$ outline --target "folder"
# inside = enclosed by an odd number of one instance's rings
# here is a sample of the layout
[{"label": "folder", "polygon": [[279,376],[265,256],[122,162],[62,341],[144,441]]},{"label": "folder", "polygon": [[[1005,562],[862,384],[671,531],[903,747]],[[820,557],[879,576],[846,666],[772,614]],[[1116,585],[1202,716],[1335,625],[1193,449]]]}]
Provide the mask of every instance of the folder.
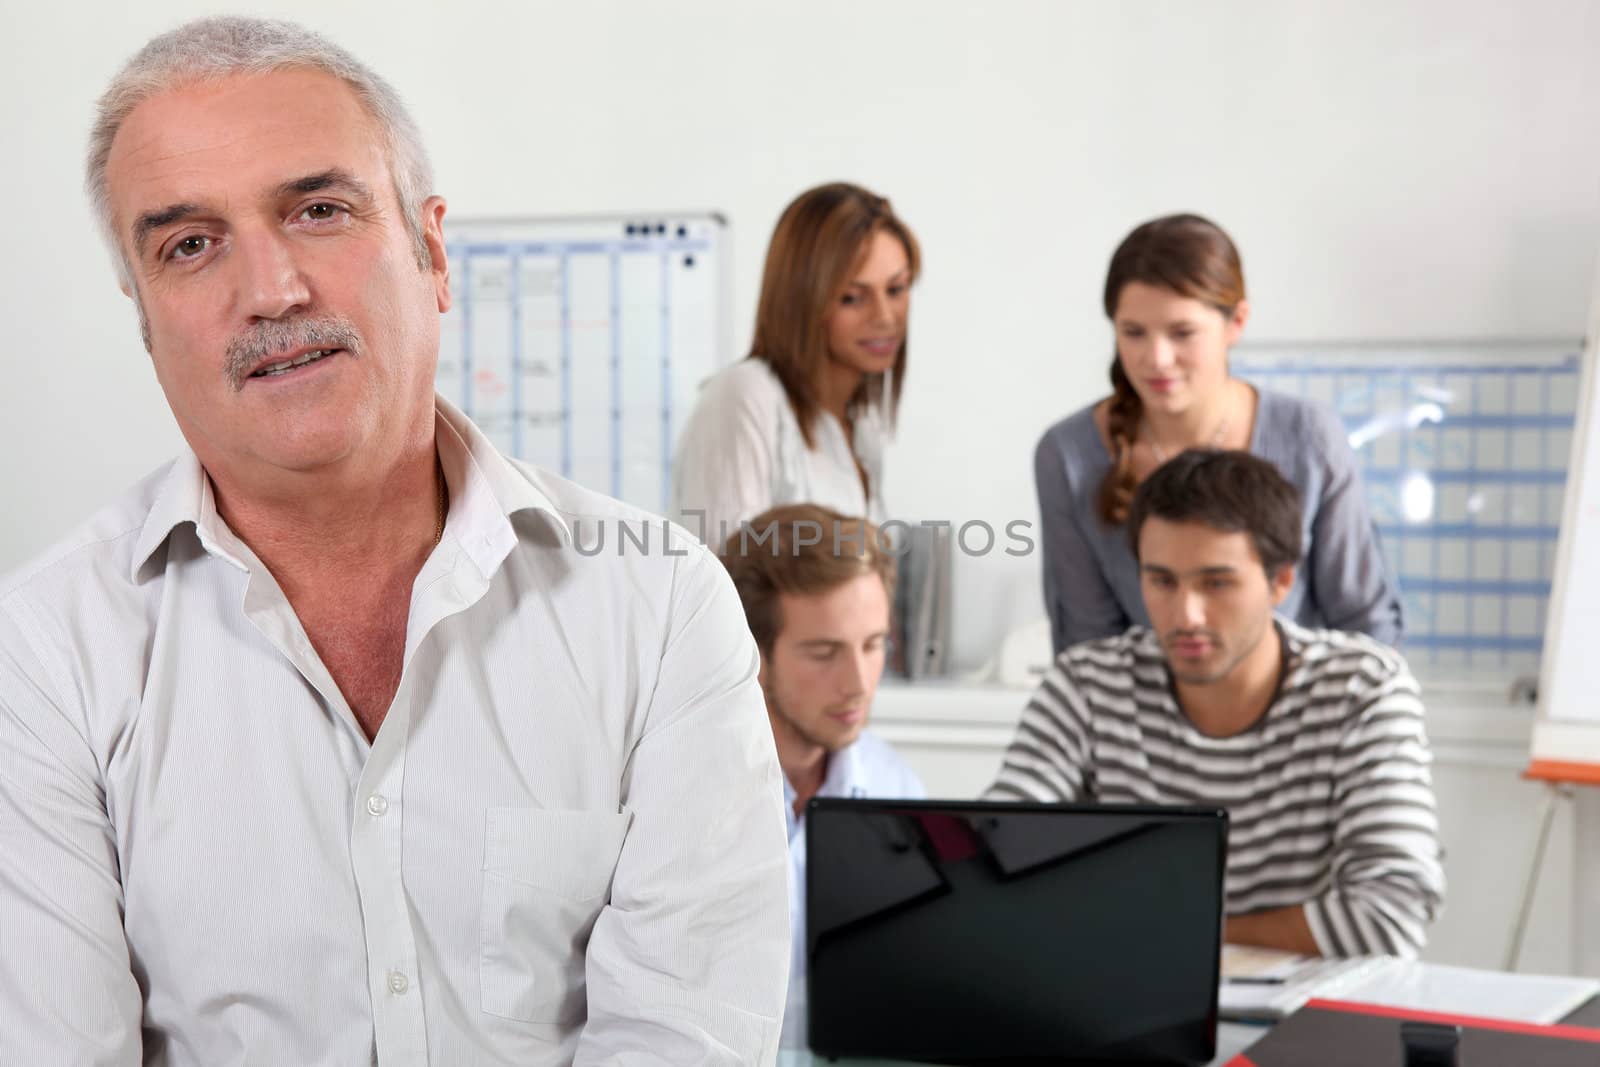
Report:
[{"label": "folder", "polygon": [[1229,1062],[1227,1067],[1403,1067],[1405,1060],[1400,1033],[1401,1022],[1414,1020],[1460,1026],[1459,1061],[1464,1067],[1483,1065],[1498,1067],[1593,1067],[1600,1062],[1600,1029],[1568,1025],[1542,1025],[1329,1000],[1314,1000],[1270,1030],[1263,1038]]}]

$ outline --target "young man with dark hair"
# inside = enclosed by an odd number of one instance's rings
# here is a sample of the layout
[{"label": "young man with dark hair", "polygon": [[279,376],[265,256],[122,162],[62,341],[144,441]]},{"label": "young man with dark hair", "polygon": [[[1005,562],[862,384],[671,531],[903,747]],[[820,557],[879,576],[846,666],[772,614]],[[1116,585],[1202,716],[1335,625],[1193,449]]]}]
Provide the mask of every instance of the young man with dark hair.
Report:
[{"label": "young man with dark hair", "polygon": [[805,806],[813,796],[919,798],[926,794],[921,781],[891,747],[866,729],[875,691],[884,669],[896,563],[873,524],[809,503],[770,508],[728,539],[720,558],[732,577],[760,653],[760,681],[784,779],[791,871],[790,891],[792,943],[788,1004],[782,1030],[783,1045],[805,1044]]},{"label": "young man with dark hair", "polygon": [[1151,625],[1070,647],[1060,655],[1026,708],[989,797],[1038,800],[1218,804],[1230,810],[1226,940],[1316,955],[1415,954],[1442,902],[1444,888],[1427,742],[1417,685],[1399,654],[1364,635],[1302,628],[1273,614],[1292,585],[1302,542],[1299,494],[1270,463],[1243,452],[1185,451],[1153,473],[1138,489],[1127,520]]}]

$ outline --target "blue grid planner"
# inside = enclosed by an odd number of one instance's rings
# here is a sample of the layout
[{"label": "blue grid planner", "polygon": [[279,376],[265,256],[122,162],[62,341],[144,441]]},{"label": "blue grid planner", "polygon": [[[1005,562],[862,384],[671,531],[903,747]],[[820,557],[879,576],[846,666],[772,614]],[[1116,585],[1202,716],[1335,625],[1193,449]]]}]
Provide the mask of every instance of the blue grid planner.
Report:
[{"label": "blue grid planner", "polygon": [[655,512],[667,507],[671,449],[698,384],[725,361],[726,334],[722,242],[726,227],[717,215],[446,222],[447,251],[452,273],[453,308],[442,320],[436,389],[470,416],[499,448],[592,488]]},{"label": "blue grid planner", "polygon": [[1350,434],[1388,560],[1398,575],[1406,614],[1405,654],[1426,675],[1497,681],[1539,669],[1578,394],[1578,344],[1529,343],[1379,346],[1290,345],[1236,349],[1233,373],[1266,388],[1323,402],[1335,409]]}]

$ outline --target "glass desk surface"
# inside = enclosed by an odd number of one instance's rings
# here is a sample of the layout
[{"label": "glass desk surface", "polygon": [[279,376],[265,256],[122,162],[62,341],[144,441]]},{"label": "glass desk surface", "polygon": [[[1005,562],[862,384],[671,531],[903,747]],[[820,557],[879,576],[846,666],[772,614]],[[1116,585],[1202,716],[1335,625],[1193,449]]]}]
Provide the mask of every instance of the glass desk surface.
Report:
[{"label": "glass desk surface", "polygon": [[[778,1067],[828,1067],[833,1064],[839,1067],[923,1067],[911,1061],[844,1057],[835,1061],[815,1055],[806,1049],[780,1049],[776,1063]],[[1206,1067],[1222,1067],[1266,1033],[1267,1027],[1247,1024],[1223,1022],[1218,1025],[1217,1055]]]}]

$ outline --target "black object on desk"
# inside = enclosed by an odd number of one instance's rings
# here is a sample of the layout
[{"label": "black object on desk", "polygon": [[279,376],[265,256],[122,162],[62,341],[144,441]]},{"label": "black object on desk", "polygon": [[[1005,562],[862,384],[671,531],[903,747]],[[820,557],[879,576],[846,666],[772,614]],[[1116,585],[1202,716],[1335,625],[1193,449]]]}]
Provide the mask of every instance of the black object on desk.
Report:
[{"label": "black object on desk", "polygon": [[1400,1036],[1405,1058],[1404,1067],[1458,1067],[1457,1052],[1461,1035],[1460,1025],[1411,1020],[1400,1023]]},{"label": "black object on desk", "polygon": [[1458,1058],[1436,1061],[1467,1067],[1596,1067],[1600,1062],[1600,1029],[1571,1025],[1541,1026],[1480,1018],[1449,1016],[1343,1002],[1315,1000],[1279,1024],[1230,1063],[1228,1067],[1399,1067],[1413,1062],[1400,1034],[1404,1028],[1412,1028],[1416,1016],[1459,1033],[1459,1044],[1450,1052]]},{"label": "black object on desk", "polygon": [[870,1056],[949,1064],[1199,1064],[1214,1057],[1227,817],[1217,808],[874,800],[818,797],[807,813],[807,972],[811,1049],[822,1056]]}]

